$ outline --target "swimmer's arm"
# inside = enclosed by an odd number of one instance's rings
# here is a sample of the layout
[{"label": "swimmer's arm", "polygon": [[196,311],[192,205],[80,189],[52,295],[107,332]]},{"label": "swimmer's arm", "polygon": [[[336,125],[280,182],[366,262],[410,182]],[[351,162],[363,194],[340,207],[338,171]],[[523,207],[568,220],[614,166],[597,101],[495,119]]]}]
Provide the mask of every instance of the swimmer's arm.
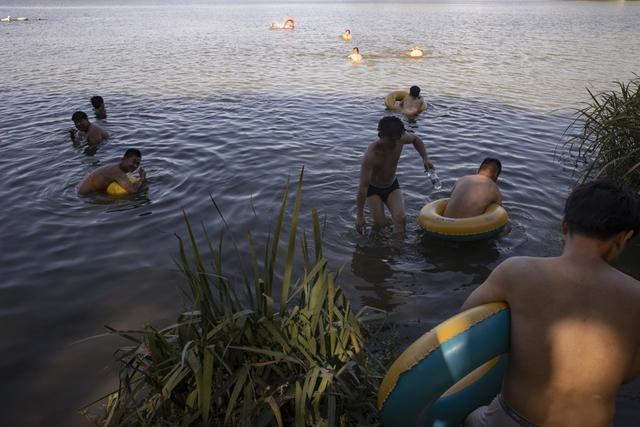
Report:
[{"label": "swimmer's arm", "polygon": [[131,182],[126,174],[123,173],[118,175],[114,180],[123,188],[129,193],[137,193],[141,189],[144,184],[146,180],[146,174],[144,170],[140,168],[138,181],[134,183]]},{"label": "swimmer's arm", "polygon": [[510,260],[507,260],[496,267],[483,284],[476,288],[468,297],[461,307],[460,312],[477,306],[493,302],[503,301],[508,302],[508,296],[506,291],[507,287],[508,275]]},{"label": "swimmer's arm", "polygon": [[411,143],[414,147],[421,157],[426,170],[434,168],[433,164],[429,160],[426,148],[421,138],[414,134],[406,133],[406,139],[405,144]]},{"label": "swimmer's arm", "polygon": [[369,157],[369,152],[367,151],[363,159],[361,167],[357,198],[356,227],[356,231],[361,234],[365,231],[364,206],[368,187],[370,183],[373,170],[371,164]]}]

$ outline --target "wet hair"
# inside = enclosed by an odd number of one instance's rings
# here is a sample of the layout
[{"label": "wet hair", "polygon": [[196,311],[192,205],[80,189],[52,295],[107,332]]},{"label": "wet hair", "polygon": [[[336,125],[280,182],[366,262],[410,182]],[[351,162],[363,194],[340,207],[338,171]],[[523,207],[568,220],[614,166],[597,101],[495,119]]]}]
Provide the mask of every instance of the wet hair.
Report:
[{"label": "wet hair", "polygon": [[82,111],[77,111],[73,113],[72,117],[72,121],[75,123],[76,123],[84,119],[88,119],[88,118],[87,114]]},{"label": "wet hair", "polygon": [[102,97],[100,96],[94,96],[90,99],[92,106],[95,108],[93,109],[97,109],[104,105],[104,101]]},{"label": "wet hair", "polygon": [[409,92],[412,97],[416,97],[417,98],[420,94],[421,89],[417,86],[411,86]]},{"label": "wet hair", "polygon": [[358,47],[354,47],[353,50],[354,52],[359,54],[359,49]]},{"label": "wet hair", "polygon": [[394,139],[399,138],[405,133],[405,129],[404,125],[401,120],[397,117],[393,116],[385,116],[379,121],[378,126],[378,135],[381,137],[390,137]]},{"label": "wet hair", "polygon": [[607,240],[618,233],[631,230],[635,236],[640,228],[640,198],[634,193],[624,189],[607,180],[599,180],[577,186],[567,198],[564,211],[564,221],[567,225],[570,234],[574,233],[601,240]]},{"label": "wet hair", "polygon": [[492,168],[496,171],[496,177],[500,175],[502,167],[501,163],[498,159],[494,158],[485,158],[482,162],[478,170],[479,171],[480,171]]},{"label": "wet hair", "polygon": [[137,149],[129,148],[131,149],[127,149],[123,157],[124,158],[126,158],[132,156],[136,156],[140,158],[142,158],[141,152]]}]

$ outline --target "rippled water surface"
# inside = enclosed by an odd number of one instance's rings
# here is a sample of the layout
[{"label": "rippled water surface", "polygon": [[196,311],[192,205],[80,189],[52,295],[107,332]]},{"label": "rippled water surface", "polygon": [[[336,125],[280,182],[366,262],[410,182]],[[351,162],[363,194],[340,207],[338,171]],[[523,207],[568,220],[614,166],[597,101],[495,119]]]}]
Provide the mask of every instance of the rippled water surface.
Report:
[{"label": "rippled water surface", "polygon": [[[241,242],[249,229],[258,241],[267,236],[288,175],[295,179],[304,165],[303,227],[309,228],[309,210],[316,206],[325,220],[325,252],[334,268],[345,266],[340,282],[354,304],[381,307],[415,335],[455,312],[469,292],[501,261],[512,255],[555,255],[562,247],[559,223],[563,202],[575,178],[555,154],[576,107],[589,98],[585,88],[607,89],[615,79],[628,79],[640,70],[640,4],[571,2],[493,3],[463,4],[316,4],[13,8],[0,6],[0,15],[27,16],[38,20],[0,25],[0,163],[4,172],[0,193],[2,200],[0,286],[0,393],[3,403],[1,425],[82,425],[76,410],[110,391],[115,385],[111,355],[120,342],[110,338],[80,341],[104,332],[103,324],[121,328],[168,324],[186,304],[179,289],[182,282],[173,261],[178,249],[174,233],[183,234],[182,211],[216,231],[222,226],[209,198],[215,199]],[[405,149],[398,171],[408,216],[408,236],[401,242],[385,234],[360,237],[354,230],[355,200],[360,160],[365,147],[376,138],[376,123],[385,113],[382,97],[391,90],[405,89],[419,84],[431,107],[406,127],[422,137],[445,186],[434,193],[411,146]],[[458,176],[471,173],[487,155],[500,157],[504,167],[499,182],[514,230],[502,239],[468,244],[446,244],[423,237],[414,219],[424,203],[446,195]],[[141,149],[149,180],[148,190],[130,198],[78,197],[76,190],[81,178],[98,166],[118,159],[129,146]],[[105,97],[110,119],[100,124],[113,135],[93,156],[71,145],[67,135],[73,110],[91,111],[89,98],[96,93]],[[619,266],[639,278],[637,243],[626,253]],[[291,14],[298,20],[295,32],[270,31],[269,24]],[[417,44],[434,54],[414,61],[402,53]],[[345,59],[354,45],[360,47],[364,62],[354,66]],[[337,37],[347,27],[355,36],[347,43]]]}]

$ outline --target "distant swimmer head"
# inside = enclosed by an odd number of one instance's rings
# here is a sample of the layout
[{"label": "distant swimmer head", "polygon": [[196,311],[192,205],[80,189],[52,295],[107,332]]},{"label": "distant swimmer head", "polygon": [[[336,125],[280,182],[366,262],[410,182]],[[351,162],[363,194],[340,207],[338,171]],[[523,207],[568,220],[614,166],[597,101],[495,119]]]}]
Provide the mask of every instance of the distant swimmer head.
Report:
[{"label": "distant swimmer head", "polygon": [[381,138],[385,138],[397,139],[401,137],[405,132],[405,128],[403,123],[398,117],[392,116],[385,116],[379,121],[378,126],[378,136]]},{"label": "distant swimmer head", "polygon": [[501,163],[498,159],[494,158],[485,158],[482,162],[478,170],[478,174],[483,174],[495,181],[496,181],[501,172],[502,167]]},{"label": "distant swimmer head", "polygon": [[413,97],[419,97],[420,95],[421,90],[420,87],[413,85],[415,86],[410,87],[409,94]]},{"label": "distant swimmer head", "polygon": [[358,47],[354,47],[352,50],[352,54],[360,54],[359,48]]},{"label": "distant swimmer head", "polygon": [[132,172],[136,170],[140,165],[142,156],[140,150],[131,148],[126,151],[120,163],[120,168],[126,173]]},{"label": "distant swimmer head", "polygon": [[622,251],[628,240],[637,234],[640,228],[640,200],[634,192],[624,189],[610,181],[602,179],[577,186],[567,198],[564,211],[563,228],[563,233],[571,235],[577,234],[602,241],[616,238],[617,243],[614,252],[608,259],[615,259]]},{"label": "distant swimmer head", "polygon": [[90,100],[92,105],[94,109],[99,109],[99,108],[104,106],[104,101],[102,97],[100,96],[92,96]]},{"label": "distant swimmer head", "polygon": [[87,114],[82,111],[77,111],[73,113],[72,117],[72,121],[73,121],[76,128],[81,131],[86,132],[88,129],[90,125]]},{"label": "distant swimmer head", "polygon": [[345,40],[350,40],[352,39],[352,35],[350,29],[346,29],[343,33],[341,37]]},{"label": "distant swimmer head", "polygon": [[295,25],[293,18],[288,18],[288,19],[284,21],[283,28],[288,29],[294,29]]}]

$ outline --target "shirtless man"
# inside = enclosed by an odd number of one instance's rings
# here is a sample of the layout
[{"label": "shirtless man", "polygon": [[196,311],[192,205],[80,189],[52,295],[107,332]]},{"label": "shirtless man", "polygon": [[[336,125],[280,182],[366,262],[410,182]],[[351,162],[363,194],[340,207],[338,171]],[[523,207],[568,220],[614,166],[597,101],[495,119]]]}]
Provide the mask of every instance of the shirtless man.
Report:
[{"label": "shirtless man", "polygon": [[483,284],[473,291],[464,304],[462,310],[490,302],[504,301],[510,306],[511,322],[511,351],[508,369],[502,387],[502,391],[490,405],[479,408],[467,417],[464,427],[489,426],[505,427],[529,425],[580,427],[603,427],[612,425],[617,389],[640,373],[640,282],[612,267],[611,263],[621,254],[630,238],[637,234],[640,227],[640,202],[637,195],[624,191],[607,181],[595,181],[578,187],[570,194],[566,202],[562,228],[566,243],[562,255],[550,258],[516,257],[508,259],[497,267]]},{"label": "shirtless man", "polygon": [[362,57],[357,46],[352,49],[352,53],[347,57],[352,60],[350,61],[356,62],[360,62],[362,61]]},{"label": "shirtless man", "polygon": [[84,138],[88,145],[96,145],[109,138],[109,134],[97,125],[90,123],[87,114],[81,111],[77,111],[73,113],[72,118],[76,129],[70,129],[70,137],[75,144],[80,144]]},{"label": "shirtless man", "polygon": [[145,181],[146,174],[141,166],[139,170],[139,180],[135,183],[131,183],[126,173],[134,172],[140,165],[141,161],[141,152],[136,149],[128,149],[119,163],[112,163],[98,168],[85,177],[78,190],[79,194],[84,195],[97,191],[105,191],[110,184],[115,181],[129,193],[137,193],[142,187]]},{"label": "shirtless man", "polygon": [[499,160],[492,158],[484,159],[475,175],[468,175],[458,179],[452,190],[451,195],[443,216],[453,218],[467,218],[483,214],[490,205],[495,203],[500,204],[502,200],[501,193],[496,183],[498,177],[501,171],[501,164]]},{"label": "shirtless man", "polygon": [[351,29],[347,29],[342,33],[341,37],[343,40],[348,41],[352,39]]},{"label": "shirtless man", "polygon": [[422,140],[416,134],[406,133],[402,122],[398,117],[388,116],[380,120],[378,126],[378,140],[369,145],[362,160],[357,198],[357,208],[356,229],[359,233],[363,233],[365,229],[364,206],[366,200],[376,228],[384,227],[387,223],[383,206],[386,204],[392,216],[394,224],[394,233],[399,236],[403,235],[406,222],[403,197],[395,173],[404,145],[412,144],[422,159],[426,171],[433,168]]},{"label": "shirtless man", "polygon": [[409,93],[400,103],[400,108],[404,114],[410,116],[414,116],[425,109],[426,109],[426,103],[420,95],[421,89],[417,86],[412,86],[409,91]]},{"label": "shirtless man", "polygon": [[100,96],[93,96],[90,100],[92,105],[94,109],[95,117],[100,120],[104,120],[107,118],[107,114],[103,98]]}]

